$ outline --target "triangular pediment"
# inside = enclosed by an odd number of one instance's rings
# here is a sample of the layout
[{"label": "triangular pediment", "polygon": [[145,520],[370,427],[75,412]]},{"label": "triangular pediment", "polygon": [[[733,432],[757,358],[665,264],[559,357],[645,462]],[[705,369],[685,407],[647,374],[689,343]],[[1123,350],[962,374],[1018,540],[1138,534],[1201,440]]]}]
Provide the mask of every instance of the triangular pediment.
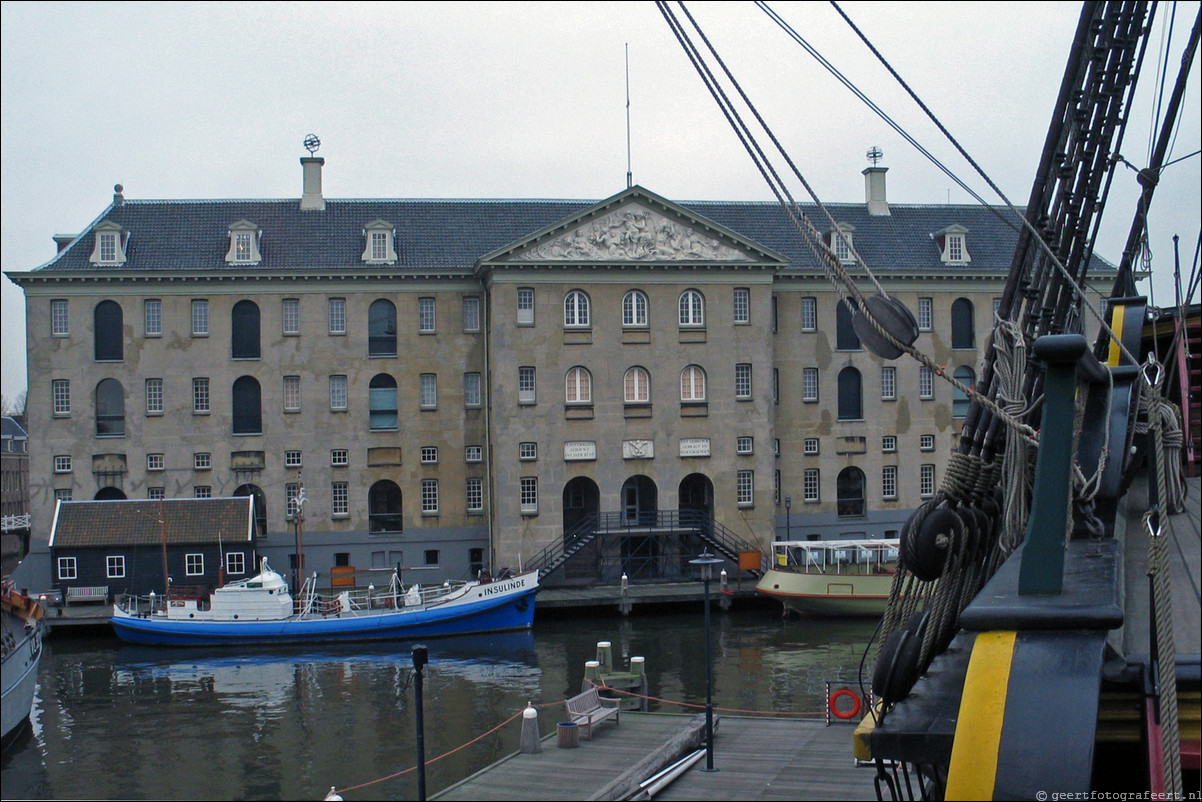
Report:
[{"label": "triangular pediment", "polygon": [[634,187],[582,212],[486,256],[480,263],[496,267],[506,264],[533,265],[578,264],[717,264],[758,266],[784,264],[782,257],[723,227],[638,187]]}]

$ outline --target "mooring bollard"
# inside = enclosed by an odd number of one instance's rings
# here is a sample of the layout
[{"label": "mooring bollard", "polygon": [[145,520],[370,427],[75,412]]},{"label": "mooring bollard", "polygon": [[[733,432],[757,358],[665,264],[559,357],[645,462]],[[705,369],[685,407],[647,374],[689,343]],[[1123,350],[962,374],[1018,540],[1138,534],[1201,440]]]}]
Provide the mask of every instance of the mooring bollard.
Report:
[{"label": "mooring bollard", "polygon": [[591,661],[586,661],[584,676],[582,681],[581,690],[585,691],[601,683],[600,663],[595,660]]},{"label": "mooring bollard", "polygon": [[611,642],[607,641],[602,641],[597,643],[597,655],[596,659],[600,665],[602,674],[608,674],[613,672],[612,647]]},{"label": "mooring bollard", "polygon": [[538,721],[538,712],[530,702],[524,711],[520,741],[520,754],[534,754],[542,752]]}]

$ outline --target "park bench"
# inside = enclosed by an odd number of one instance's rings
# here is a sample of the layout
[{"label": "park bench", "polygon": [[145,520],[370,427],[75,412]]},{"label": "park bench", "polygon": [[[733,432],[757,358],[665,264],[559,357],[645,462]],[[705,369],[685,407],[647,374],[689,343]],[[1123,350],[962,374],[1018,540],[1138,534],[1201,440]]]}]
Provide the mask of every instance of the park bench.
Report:
[{"label": "park bench", "polygon": [[572,724],[584,724],[586,740],[591,740],[591,732],[593,724],[602,722],[612,716],[616,725],[620,723],[620,700],[600,697],[597,688],[594,687],[564,701]]},{"label": "park bench", "polygon": [[108,586],[75,586],[67,588],[65,604],[69,605],[72,602],[79,602],[92,601],[107,602],[108,598]]}]

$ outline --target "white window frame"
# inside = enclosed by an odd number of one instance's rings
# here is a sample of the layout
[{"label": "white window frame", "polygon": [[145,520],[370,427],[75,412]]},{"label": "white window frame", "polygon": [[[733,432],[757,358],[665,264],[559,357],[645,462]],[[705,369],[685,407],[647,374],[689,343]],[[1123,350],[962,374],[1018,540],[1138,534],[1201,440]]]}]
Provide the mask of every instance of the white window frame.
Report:
[{"label": "white window frame", "polygon": [[754,436],[736,436],[736,453],[740,455],[749,455],[754,453]]},{"label": "white window frame", "polygon": [[536,369],[532,366],[519,366],[518,371],[518,403],[521,405],[531,405],[536,403]]},{"label": "white window frame", "polygon": [[203,499],[212,497],[212,487],[207,485],[199,485],[194,487],[194,498]]},{"label": "white window frame", "polygon": [[933,327],[933,299],[929,297],[918,297],[917,319],[917,323],[919,331],[931,331]]},{"label": "white window frame", "polygon": [[565,376],[565,404],[592,404],[591,390],[592,378],[588,369],[581,366],[573,366]]},{"label": "white window frame", "polygon": [[208,377],[194,377],[192,380],[192,410],[194,415],[206,415],[211,413],[211,405],[210,382]]},{"label": "white window frame", "polygon": [[125,555],[106,555],[106,579],[119,579],[125,577]]},{"label": "white window frame", "polygon": [[897,450],[897,437],[894,435],[882,435],[881,448],[883,453],[895,453]]},{"label": "white window frame", "polygon": [[144,318],[144,337],[161,337],[163,332],[163,312],[161,299],[145,299],[143,304]]},{"label": "white window frame", "polygon": [[56,379],[51,381],[52,387],[52,407],[54,416],[66,416],[71,414],[71,406],[70,383],[69,379]]},{"label": "white window frame", "polygon": [[287,298],[281,300],[281,318],[282,332],[284,336],[298,336],[300,333],[300,303],[299,299],[293,298]]},{"label": "white window frame", "polygon": [[817,367],[805,367],[802,373],[802,399],[803,403],[817,403],[819,400],[819,372]]},{"label": "white window frame", "polygon": [[335,517],[344,517],[349,515],[349,483],[344,481],[336,481],[331,483],[331,515]]},{"label": "white window frame", "polygon": [[165,455],[162,453],[147,453],[147,472],[155,472],[165,470]]},{"label": "white window frame", "polygon": [[701,292],[695,289],[688,289],[681,293],[678,303],[678,323],[679,327],[698,328],[705,326],[705,299]]},{"label": "white window frame", "polygon": [[246,571],[246,561],[244,552],[226,552],[224,556],[225,558],[225,573],[232,575],[243,575]]},{"label": "white window frame", "polygon": [[435,446],[422,446],[419,450],[419,460],[421,464],[438,464],[438,448]]},{"label": "white window frame", "polygon": [[468,408],[478,408],[482,406],[482,389],[481,374],[477,372],[464,373],[464,405]]},{"label": "white window frame", "polygon": [[430,515],[439,513],[439,500],[438,479],[425,478],[421,480],[421,510],[423,515]]},{"label": "white window frame", "polygon": [[516,289],[516,322],[518,326],[534,325],[535,321],[535,297],[533,288],[525,287],[521,287]]},{"label": "white window frame", "polygon": [[933,497],[935,492],[935,464],[922,464],[920,467],[920,497],[925,498]]},{"label": "white window frame", "polygon": [[525,476],[520,477],[519,488],[519,504],[521,514],[526,515],[537,514],[538,510],[538,481],[537,477],[530,477]]},{"label": "white window frame", "polygon": [[302,450],[296,449],[287,449],[284,453],[284,464],[285,468],[303,468],[303,454]]},{"label": "white window frame", "polygon": [[464,296],[462,300],[462,313],[463,331],[468,332],[479,332],[481,329],[481,300],[479,296]]},{"label": "white window frame", "polygon": [[420,334],[432,334],[436,333],[436,299],[433,297],[420,297],[418,300],[418,330]]},{"label": "white window frame", "polygon": [[419,405],[421,409],[426,410],[436,409],[438,401],[437,384],[437,379],[436,374],[430,373],[424,373],[419,375]]},{"label": "white window frame", "polygon": [[204,557],[203,553],[185,553],[185,576],[204,576]]},{"label": "white window frame", "polygon": [[896,400],[896,368],[893,366],[883,366],[881,370],[881,400]]},{"label": "white window frame", "polygon": [[733,290],[732,307],[732,314],[734,325],[750,325],[750,289],[740,287]]},{"label": "white window frame", "polygon": [[209,336],[210,325],[208,299],[193,299],[191,302],[191,332],[193,337],[205,337]]},{"label": "white window frame", "polygon": [[920,451],[927,452],[931,452],[935,450],[935,435],[931,434],[922,434],[919,441]]},{"label": "white window frame", "polygon": [[465,504],[467,512],[482,512],[484,508],[483,497],[483,482],[481,478],[475,477],[468,477],[465,482]]},{"label": "white window frame", "polygon": [[77,577],[77,558],[72,556],[67,557],[57,557],[57,578],[60,580],[75,580]]},{"label": "white window frame", "polygon": [[64,474],[71,473],[72,469],[72,459],[71,455],[55,455],[53,458],[53,472],[59,474]]},{"label": "white window frame", "polygon": [[212,470],[212,456],[211,452],[194,452],[194,464],[193,469],[200,471]]},{"label": "white window frame", "polygon": [[888,465],[882,467],[882,498],[888,500],[896,500],[898,495],[897,490],[897,473],[898,469],[896,465]]},{"label": "white window frame", "polygon": [[536,442],[521,442],[519,445],[519,461],[533,461],[537,460],[538,454]]},{"label": "white window frame", "polygon": [[283,376],[283,408],[285,412],[301,412],[301,391],[300,376]]},{"label": "white window frame", "polygon": [[645,293],[640,290],[630,290],[624,295],[622,305],[622,325],[626,328],[646,328],[649,324],[648,310],[649,306],[648,299]]},{"label": "white window frame", "polygon": [[57,337],[64,337],[69,336],[70,332],[69,327],[69,304],[67,300],[63,299],[54,299],[50,301],[51,323],[51,335]]},{"label": "white window frame", "polygon": [[706,375],[704,369],[697,365],[688,365],[681,371],[680,386],[680,402],[691,403],[706,402]]},{"label": "white window frame", "polygon": [[465,447],[464,459],[466,463],[478,463],[483,461],[483,447],[479,445],[469,445]]},{"label": "white window frame", "polygon": [[934,398],[934,384],[933,373],[930,368],[924,365],[920,365],[918,381],[919,387],[919,398],[922,400],[930,400]]},{"label": "white window frame", "polygon": [[743,508],[754,506],[754,470],[738,470],[736,476],[736,496],[737,506]]},{"label": "white window frame", "polygon": [[735,366],[735,396],[737,400],[751,400],[753,396],[752,373],[752,367],[751,363],[737,363]]},{"label": "white window frame", "polygon": [[328,299],[328,308],[327,312],[328,332],[331,335],[345,335],[347,332],[347,318],[346,299],[337,297]]},{"label": "white window frame", "polygon": [[165,498],[165,487],[159,486],[151,486],[147,488],[147,496],[148,500],[161,500]]},{"label": "white window frame", "polygon": [[331,449],[330,456],[330,465],[333,467],[345,467],[349,465],[349,450],[344,448]]},{"label": "white window frame", "polygon": [[640,366],[633,366],[625,372],[623,380],[624,398],[624,404],[645,404],[650,402],[650,388],[649,373]]},{"label": "white window frame", "polygon": [[589,296],[582,289],[572,289],[565,295],[564,304],[564,328],[584,329],[591,327],[591,302]]},{"label": "white window frame", "polygon": [[820,473],[818,468],[806,468],[803,472],[803,501],[806,503],[820,503]]},{"label": "white window frame", "polygon": [[146,406],[146,414],[149,416],[161,416],[164,412],[164,386],[162,378],[149,378],[145,380]]},{"label": "white window frame", "polygon": [[805,438],[803,441],[803,455],[820,455],[820,438]]},{"label": "white window frame", "polygon": [[802,297],[800,300],[800,312],[801,330],[804,332],[813,332],[817,330],[817,301],[816,297]]},{"label": "white window frame", "polygon": [[330,410],[335,411],[344,411],[348,409],[348,395],[347,376],[341,374],[329,375]]}]

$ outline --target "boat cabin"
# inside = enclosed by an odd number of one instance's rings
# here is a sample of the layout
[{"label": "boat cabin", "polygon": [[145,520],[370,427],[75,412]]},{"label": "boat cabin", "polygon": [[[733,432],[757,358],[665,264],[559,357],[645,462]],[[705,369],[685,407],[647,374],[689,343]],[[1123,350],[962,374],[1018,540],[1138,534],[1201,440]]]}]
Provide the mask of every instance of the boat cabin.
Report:
[{"label": "boat cabin", "polygon": [[874,539],[870,540],[785,541],[774,543],[775,565],[780,568],[816,573],[891,573],[896,570],[899,551],[899,539]]}]

